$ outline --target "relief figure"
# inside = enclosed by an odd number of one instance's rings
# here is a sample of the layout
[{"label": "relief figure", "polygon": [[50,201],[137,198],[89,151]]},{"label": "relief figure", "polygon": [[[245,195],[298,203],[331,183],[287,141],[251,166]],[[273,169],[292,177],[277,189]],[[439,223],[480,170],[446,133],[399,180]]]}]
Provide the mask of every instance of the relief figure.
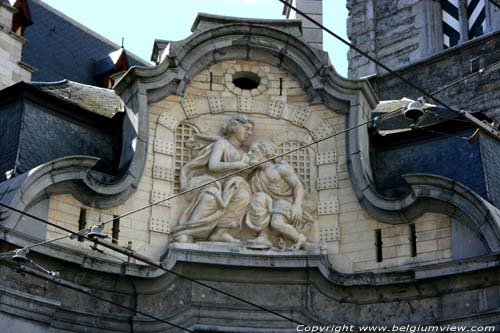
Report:
[{"label": "relief figure", "polygon": [[185,164],[181,170],[180,179],[180,185],[182,191],[212,182],[197,190],[190,192],[185,195],[186,202],[177,225],[173,231],[174,241],[179,242],[190,243],[200,240],[205,240],[223,242],[241,242],[231,235],[230,231],[240,229],[250,201],[251,191],[249,184],[245,178],[249,173],[234,175],[215,182],[215,179],[249,166],[250,158],[243,149],[243,143],[252,135],[254,124],[250,119],[243,115],[237,114],[225,122],[222,127],[223,137],[215,136],[197,135],[197,139],[207,143],[197,154],[194,159]]},{"label": "relief figure", "polygon": [[[307,240],[306,233],[312,225],[314,220],[314,209],[308,194],[304,189],[304,185],[292,166],[285,161],[276,162],[272,160],[257,166],[251,177],[250,182],[253,195],[252,195],[245,220],[247,226],[258,234],[256,238],[247,242],[250,247],[270,248],[273,244],[269,238],[270,231],[274,231],[286,240],[292,243],[290,250],[298,250],[304,247]],[[269,140],[257,140],[250,146],[249,155],[251,159],[250,164],[257,164],[276,155],[276,146]]]}]

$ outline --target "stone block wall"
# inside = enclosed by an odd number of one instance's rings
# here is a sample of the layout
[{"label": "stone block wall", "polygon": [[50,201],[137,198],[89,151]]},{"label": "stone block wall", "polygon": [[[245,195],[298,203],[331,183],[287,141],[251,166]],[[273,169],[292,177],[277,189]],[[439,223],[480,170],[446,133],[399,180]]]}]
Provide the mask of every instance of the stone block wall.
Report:
[{"label": "stone block wall", "polygon": [[[345,129],[346,116],[338,110],[331,110],[323,105],[310,105],[306,94],[295,79],[281,69],[266,64],[253,61],[234,60],[215,64],[195,75],[186,89],[184,96],[170,96],[149,106],[149,131],[148,156],[145,170],[137,190],[123,205],[101,211],[87,206],[87,226],[99,223],[165,198],[175,193],[176,157],[176,130],[181,123],[196,127],[202,134],[219,135],[218,130],[223,121],[235,113],[245,113],[255,121],[255,133],[251,139],[270,139],[277,144],[291,142],[301,145]],[[317,205],[318,222],[311,234],[311,239],[321,244],[335,268],[343,272],[356,272],[396,267],[407,264],[427,263],[448,260],[451,255],[449,218],[429,213],[415,221],[417,236],[417,257],[411,257],[409,253],[408,225],[397,226],[379,223],[368,216],[359,204],[351,186],[347,165],[345,135],[339,135],[323,141],[311,147],[304,156],[305,166],[309,171],[306,183]],[[184,199],[180,197],[166,203],[149,208],[120,220],[119,242],[124,245],[131,240],[134,249],[140,253],[159,258],[166,251],[170,238],[170,234],[184,205]],[[69,195],[57,195],[50,198],[49,219],[77,231],[81,204]],[[241,90],[233,85],[230,74],[238,71],[258,73],[261,78],[261,85],[255,90]],[[375,229],[382,229],[383,261],[376,263]],[[82,251],[90,251],[88,245],[71,240],[65,240],[69,246],[80,246]],[[61,232],[49,227],[47,238],[59,236]],[[111,235],[111,224],[107,224],[105,232]],[[237,236],[244,238],[247,231],[243,230]]]},{"label": "stone block wall", "polygon": [[21,65],[20,66],[22,48],[26,40],[12,31],[12,17],[15,9],[2,1],[0,4],[0,89],[4,88],[20,81],[27,81],[31,80],[31,71]]},{"label": "stone block wall", "polygon": [[[295,12],[284,5],[284,12],[287,19],[298,19],[302,20],[302,30],[304,39],[312,46],[319,49],[323,49],[323,30],[316,25]],[[290,0],[292,5],[319,23],[323,25],[323,7],[322,0]]]},{"label": "stone block wall", "polygon": [[[347,6],[349,13],[347,24],[347,34],[352,43],[393,70],[409,65],[421,59],[437,53],[443,50],[442,21],[441,6],[439,1],[423,0],[408,0],[402,1],[380,0],[347,0]],[[360,78],[365,76],[385,74],[385,70],[376,65],[351,48],[348,53],[349,67],[348,77],[353,78]],[[500,9],[486,1],[486,34],[498,31],[500,19]],[[469,43],[466,39],[460,43]]]},{"label": "stone block wall", "polygon": [[[427,44],[424,39],[427,28],[427,8],[432,1],[413,0],[405,1],[375,0],[348,0],[347,5],[349,12],[347,24],[348,37],[352,43],[390,68],[398,68],[417,60],[428,53]],[[348,76],[353,79],[371,75],[384,73],[385,71],[351,48],[348,53],[349,69]]]}]

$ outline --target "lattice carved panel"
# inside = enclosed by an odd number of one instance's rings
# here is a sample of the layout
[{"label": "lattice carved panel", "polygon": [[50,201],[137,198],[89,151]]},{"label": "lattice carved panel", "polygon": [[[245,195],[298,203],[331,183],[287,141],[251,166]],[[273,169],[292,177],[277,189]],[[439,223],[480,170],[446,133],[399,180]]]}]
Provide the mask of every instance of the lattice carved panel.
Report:
[{"label": "lattice carved panel", "polygon": [[183,123],[178,126],[175,131],[175,173],[174,190],[176,193],[179,192],[180,186],[179,180],[181,168],[185,165],[184,164],[192,159],[192,151],[190,148],[186,147],[186,143],[190,140],[194,138],[194,135],[199,133],[199,130],[195,126],[188,124]]},{"label": "lattice carved panel", "polygon": [[319,127],[313,130],[311,134],[315,140],[319,140],[324,139],[330,137],[334,135],[334,130],[332,126],[326,123],[324,123]]},{"label": "lattice carved panel", "polygon": [[[310,166],[311,164],[309,151],[305,148],[283,156],[282,158],[293,166],[299,177],[303,180],[307,187],[309,187],[310,181],[310,175],[311,171]],[[300,142],[292,141],[288,141],[290,142],[285,142],[278,146],[278,153],[284,153],[295,149],[301,146]]]}]

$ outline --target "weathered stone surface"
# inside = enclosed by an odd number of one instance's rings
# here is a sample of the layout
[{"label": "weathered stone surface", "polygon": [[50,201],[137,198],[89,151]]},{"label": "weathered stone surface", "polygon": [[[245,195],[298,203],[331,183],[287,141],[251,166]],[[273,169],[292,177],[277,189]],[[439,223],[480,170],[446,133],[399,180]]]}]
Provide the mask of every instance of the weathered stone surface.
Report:
[{"label": "weathered stone surface", "polygon": [[[309,257],[311,267],[307,272],[290,266],[277,269],[258,267],[241,267],[236,271],[232,265],[210,265],[196,262],[197,256],[191,253],[192,262],[175,265],[177,272],[249,301],[274,310],[305,324],[324,322],[337,325],[379,325],[432,324],[439,323],[472,325],[475,321],[480,321],[482,325],[494,325],[498,323],[498,268],[492,267],[471,273],[457,272],[452,276],[415,279],[413,271],[387,274],[358,274],[347,276],[332,272],[328,280],[318,271],[321,261],[316,257]],[[201,327],[237,331],[244,327],[265,330],[295,330],[296,324],[178,276],[166,274],[156,278],[134,278],[89,271],[81,275],[79,268],[65,266],[61,274],[62,279],[76,283],[99,296],[190,329]],[[98,302],[90,296],[53,283],[46,284],[40,277],[28,275],[20,281],[15,267],[10,264],[0,266],[2,277],[2,322],[7,323],[23,317],[36,321],[34,332],[46,332],[56,330],[71,330],[84,329],[105,332],[115,330],[126,331],[133,327],[147,332],[168,329],[167,325],[103,301]],[[50,269],[59,270],[63,268],[62,264],[49,261],[43,256],[36,256],[37,262]],[[495,264],[491,257],[482,259],[484,263]],[[447,263],[432,267],[446,269]],[[20,288],[32,290],[30,294],[22,292]],[[215,251],[212,255],[224,259]],[[458,305],[453,302],[458,299],[463,301]],[[226,255],[229,261],[235,255]],[[255,257],[254,263],[263,262]]]}]

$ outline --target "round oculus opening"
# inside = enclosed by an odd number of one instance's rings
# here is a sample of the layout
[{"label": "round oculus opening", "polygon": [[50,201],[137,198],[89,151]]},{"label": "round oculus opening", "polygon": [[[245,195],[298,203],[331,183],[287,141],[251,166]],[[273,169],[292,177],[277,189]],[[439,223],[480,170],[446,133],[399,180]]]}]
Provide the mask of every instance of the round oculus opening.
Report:
[{"label": "round oculus opening", "polygon": [[258,87],[260,83],[260,77],[256,74],[252,72],[238,72],[233,75],[233,79],[232,83],[237,87],[243,90],[250,90],[254,89]]}]

